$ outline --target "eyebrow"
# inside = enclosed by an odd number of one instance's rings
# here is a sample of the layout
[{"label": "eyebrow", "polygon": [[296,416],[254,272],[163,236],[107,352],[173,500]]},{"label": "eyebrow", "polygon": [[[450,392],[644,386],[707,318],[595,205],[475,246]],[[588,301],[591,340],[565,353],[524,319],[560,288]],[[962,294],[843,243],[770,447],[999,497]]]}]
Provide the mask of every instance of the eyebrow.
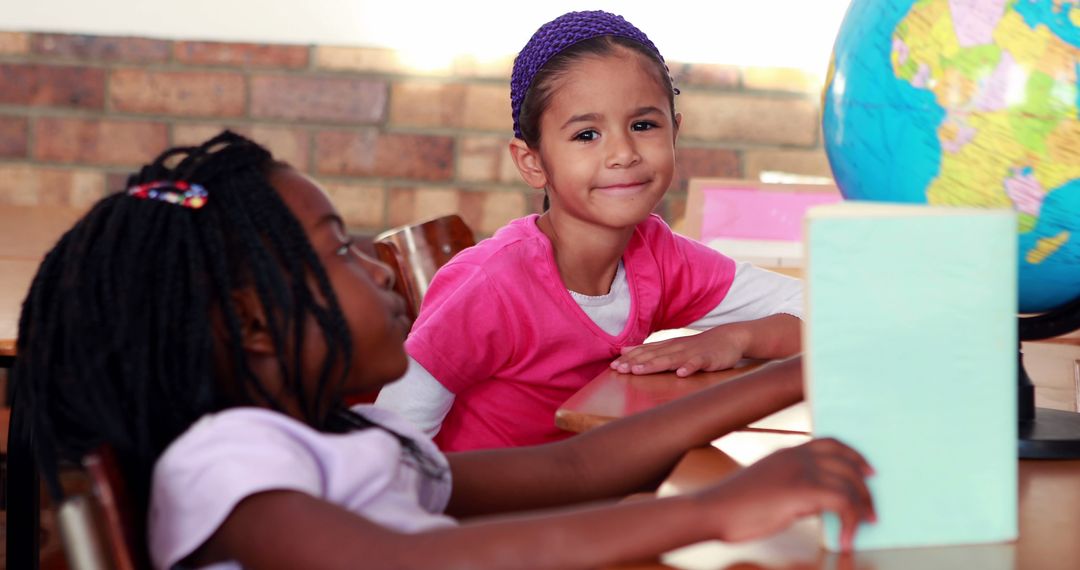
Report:
[{"label": "eyebrow", "polygon": [[596,113],[585,113],[587,114],[575,115],[570,117],[560,128],[564,129],[574,123],[586,122],[590,122],[599,119],[600,114]]},{"label": "eyebrow", "polygon": [[[595,121],[600,118],[600,114],[596,113],[586,113],[572,116],[559,128],[563,129],[575,123]],[[663,114],[663,111],[657,107],[649,105],[635,109],[631,115],[635,117],[654,114]]]},{"label": "eyebrow", "polygon": [[637,116],[653,114],[663,114],[663,112],[660,108],[653,106],[643,106],[636,109],[632,116]]}]

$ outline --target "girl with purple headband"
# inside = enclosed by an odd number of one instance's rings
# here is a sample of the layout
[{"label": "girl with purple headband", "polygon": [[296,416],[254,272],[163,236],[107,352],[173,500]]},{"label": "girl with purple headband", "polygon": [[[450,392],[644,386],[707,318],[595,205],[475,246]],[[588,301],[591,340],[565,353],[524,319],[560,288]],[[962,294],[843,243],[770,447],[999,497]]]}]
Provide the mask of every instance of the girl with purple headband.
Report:
[{"label": "girl with purple headband", "polygon": [[[742,358],[782,358],[799,352],[802,289],[798,280],[734,261],[706,246],[673,233],[653,211],[672,181],[681,116],[675,112],[673,82],[657,48],[642,32],[619,16],[596,11],[568,13],[540,27],[516,58],[510,85],[515,137],[508,148],[522,177],[532,187],[545,190],[546,212],[513,221],[490,238],[457,256],[435,275],[406,345],[412,361],[407,376],[381,392],[376,404],[399,411],[427,433],[446,451],[539,444],[568,437],[552,422],[557,407],[608,366],[623,373],[646,374],[673,369],[679,375],[731,367]],[[705,331],[695,336],[642,345],[650,333],[679,327]]]},{"label": "girl with purple headband", "polygon": [[[781,362],[684,399],[553,445],[444,454],[405,420],[387,410],[343,404],[350,396],[378,389],[402,375],[408,362],[402,343],[409,326],[402,299],[393,293],[391,270],[355,248],[325,190],[254,143],[230,132],[199,145],[168,150],[129,179],[128,190],[103,199],[59,241],[43,261],[23,307],[13,380],[13,438],[30,445],[54,504],[64,504],[58,469],[106,443],[114,451],[145,536],[136,540],[137,567],[176,568],[591,568],[638,559],[706,539],[747,540],[778,531],[800,517],[827,509],[838,513],[849,545],[858,522],[875,516],[864,478],[871,471],[861,455],[833,440],[820,440],[778,452],[713,486],[679,497],[615,503],[615,499],[656,485],[690,447],[702,446],[769,409],[793,403],[801,394],[798,360]],[[10,507],[33,492],[36,487],[9,493]],[[9,520],[32,520],[12,507]]]}]

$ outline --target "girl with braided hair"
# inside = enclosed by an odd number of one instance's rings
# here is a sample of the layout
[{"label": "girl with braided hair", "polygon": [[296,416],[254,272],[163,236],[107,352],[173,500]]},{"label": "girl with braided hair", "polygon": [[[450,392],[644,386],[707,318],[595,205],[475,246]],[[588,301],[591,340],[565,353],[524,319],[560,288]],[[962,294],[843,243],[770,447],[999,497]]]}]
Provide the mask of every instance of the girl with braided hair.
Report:
[{"label": "girl with braided hair", "polygon": [[32,442],[45,482],[57,505],[63,499],[56,470],[104,444],[114,449],[147,535],[147,552],[156,568],[495,568],[499,567],[574,568],[631,560],[704,539],[746,540],[780,530],[800,516],[828,509],[840,513],[849,540],[858,522],[874,516],[865,480],[870,468],[856,452],[830,439],[778,452],[714,487],[683,497],[619,504],[596,503],[655,485],[685,452],[746,423],[761,408],[789,404],[800,394],[800,363],[785,361],[676,403],[553,445],[444,455],[420,432],[391,411],[342,404],[349,396],[378,389],[402,375],[408,362],[402,343],[409,325],[401,298],[393,293],[390,269],[357,250],[323,189],[252,142],[227,131],[201,145],[168,150],[130,179],[127,191],[104,198],[58,242],[42,263],[23,307],[13,379],[16,407],[27,418],[17,438]]},{"label": "girl with braided hair", "polygon": [[[701,244],[673,233],[653,211],[672,181],[681,116],[675,112],[675,90],[661,54],[644,33],[619,16],[600,11],[567,13],[539,28],[515,59],[511,83],[511,101],[515,137],[508,147],[521,176],[530,185],[545,192],[545,213],[515,220],[488,239],[458,255],[436,273],[405,346],[412,360],[407,376],[381,392],[376,404],[402,413],[447,451],[537,444],[569,437],[552,423],[556,409],[585,384],[609,367],[623,373],[646,374],[673,369],[678,375],[729,368],[743,358],[782,358],[799,352],[803,289],[798,280],[734,261]],[[692,327],[702,334],[642,345],[654,331]]]}]

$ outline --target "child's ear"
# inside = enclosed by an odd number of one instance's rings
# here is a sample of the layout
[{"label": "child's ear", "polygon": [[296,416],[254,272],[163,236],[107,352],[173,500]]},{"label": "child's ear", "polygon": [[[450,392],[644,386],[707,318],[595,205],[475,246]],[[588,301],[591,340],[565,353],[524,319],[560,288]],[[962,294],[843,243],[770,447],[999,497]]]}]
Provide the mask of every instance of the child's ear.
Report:
[{"label": "child's ear", "polygon": [[510,153],[523,180],[530,186],[536,189],[544,189],[547,183],[546,176],[544,172],[542,162],[538,151],[530,148],[523,140],[514,137],[509,144]]},{"label": "child's ear", "polygon": [[246,352],[263,355],[270,355],[276,352],[272,337],[269,330],[266,314],[255,290],[250,287],[232,292],[231,298],[240,323],[241,343]]},{"label": "child's ear", "polygon": [[682,116],[681,113],[676,113],[674,117],[674,129],[673,142],[677,142],[678,135],[680,129]]}]

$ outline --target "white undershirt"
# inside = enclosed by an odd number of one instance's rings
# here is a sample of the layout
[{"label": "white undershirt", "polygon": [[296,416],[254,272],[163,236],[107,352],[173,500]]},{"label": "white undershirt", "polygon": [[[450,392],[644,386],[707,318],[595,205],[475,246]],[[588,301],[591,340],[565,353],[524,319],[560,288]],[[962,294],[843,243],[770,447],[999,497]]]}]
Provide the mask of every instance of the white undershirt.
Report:
[{"label": "white undershirt", "polygon": [[[694,330],[703,331],[723,324],[760,319],[775,314],[789,314],[801,319],[803,314],[803,284],[797,279],[763,269],[741,261],[737,266],[730,289],[721,302],[711,312],[686,327]],[[454,400],[454,395],[410,356],[408,369],[402,378],[384,387],[379,394],[374,406],[395,410],[432,438],[437,433]],[[572,297],[586,314],[603,330],[614,337],[624,329],[629,318],[631,297],[624,267],[620,260],[609,293],[599,296],[589,296],[570,291]]]}]

